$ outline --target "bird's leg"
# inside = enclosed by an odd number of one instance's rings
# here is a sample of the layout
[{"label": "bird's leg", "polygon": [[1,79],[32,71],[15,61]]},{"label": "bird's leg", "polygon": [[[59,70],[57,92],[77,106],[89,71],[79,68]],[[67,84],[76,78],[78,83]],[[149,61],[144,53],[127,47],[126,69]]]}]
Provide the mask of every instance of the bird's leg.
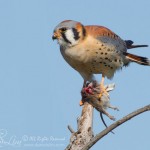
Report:
[{"label": "bird's leg", "polygon": [[113,106],[109,104],[108,107],[109,108],[119,111],[119,108],[115,106]]},{"label": "bird's leg", "polygon": [[103,94],[104,93],[108,95],[108,93],[105,88],[104,83],[105,76],[102,74],[102,78],[100,84],[100,91],[99,98],[101,98]]},{"label": "bird's leg", "polygon": [[[82,89],[81,93],[85,87],[86,89],[86,80],[84,80]],[[79,103],[80,106],[84,105],[84,103],[82,99],[81,99]]]},{"label": "bird's leg", "polygon": [[103,115],[104,114],[112,120],[115,121],[115,117],[110,115],[104,108],[102,111]]}]

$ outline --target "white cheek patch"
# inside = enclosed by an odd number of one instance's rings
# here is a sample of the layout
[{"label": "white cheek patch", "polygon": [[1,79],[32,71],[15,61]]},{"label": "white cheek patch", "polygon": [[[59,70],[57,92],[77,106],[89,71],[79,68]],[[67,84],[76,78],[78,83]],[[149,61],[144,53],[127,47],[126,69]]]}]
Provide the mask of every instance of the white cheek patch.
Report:
[{"label": "white cheek patch", "polygon": [[63,39],[58,39],[58,44],[60,45],[64,45],[65,43]]},{"label": "white cheek patch", "polygon": [[65,33],[66,38],[71,42],[71,45],[73,45],[77,44],[77,40],[74,39],[74,34],[72,30],[67,30]]},{"label": "white cheek patch", "polygon": [[66,42],[62,37],[58,39],[58,44],[64,46],[68,44],[67,42],[66,44]]}]

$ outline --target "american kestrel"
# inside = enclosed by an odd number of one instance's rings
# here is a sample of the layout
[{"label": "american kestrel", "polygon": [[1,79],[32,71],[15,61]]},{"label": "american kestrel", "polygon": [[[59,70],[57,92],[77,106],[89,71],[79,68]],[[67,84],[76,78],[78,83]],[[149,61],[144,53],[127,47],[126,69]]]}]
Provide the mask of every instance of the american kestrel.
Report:
[{"label": "american kestrel", "polygon": [[128,49],[140,47],[147,47],[147,45],[133,45],[133,42],[130,40],[123,40],[116,34],[107,28],[102,26],[91,25],[85,26],[83,25],[79,22],[71,20],[66,20],[57,25],[54,30],[53,39],[57,39],[60,46],[60,50],[62,55],[69,65],[74,68],[74,69],[80,73],[84,80],[84,84],[87,81],[95,81],[94,76],[94,74],[102,74],[102,79],[100,83],[101,91],[103,92],[105,91],[104,86],[104,79],[106,76],[109,80],[113,77],[115,72],[120,69],[124,66],[126,66],[131,62],[135,62],[139,64],[144,65],[150,66],[150,60],[147,58],[128,53],[127,50]]}]

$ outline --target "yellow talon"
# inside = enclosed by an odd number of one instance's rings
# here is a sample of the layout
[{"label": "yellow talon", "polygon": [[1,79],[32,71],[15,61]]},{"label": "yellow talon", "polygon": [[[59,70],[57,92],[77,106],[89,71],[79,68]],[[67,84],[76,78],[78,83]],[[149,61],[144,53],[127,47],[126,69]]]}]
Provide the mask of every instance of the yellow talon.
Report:
[{"label": "yellow talon", "polygon": [[102,97],[103,93],[103,92],[99,94],[99,99]]},{"label": "yellow talon", "polygon": [[79,105],[82,106],[84,105],[83,99],[82,101],[81,99]]}]

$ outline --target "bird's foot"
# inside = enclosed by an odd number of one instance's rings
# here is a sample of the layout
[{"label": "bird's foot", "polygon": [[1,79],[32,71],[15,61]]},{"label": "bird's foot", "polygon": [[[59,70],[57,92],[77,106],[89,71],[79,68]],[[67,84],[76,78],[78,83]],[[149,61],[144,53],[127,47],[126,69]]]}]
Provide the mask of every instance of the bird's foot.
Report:
[{"label": "bird's foot", "polygon": [[79,105],[81,106],[85,105],[84,104],[83,100],[80,100]]},{"label": "bird's foot", "polygon": [[119,108],[117,107],[113,107],[112,109],[119,111]]},{"label": "bird's foot", "polygon": [[99,97],[100,100],[103,94],[107,95],[105,96],[109,96],[109,95],[105,87],[103,87],[105,86],[100,84],[100,93],[98,97]]},{"label": "bird's foot", "polygon": [[117,119],[115,117],[110,115],[111,116],[107,116],[112,120],[115,121]]},{"label": "bird's foot", "polygon": [[119,111],[119,108],[115,106],[113,106],[109,104],[108,103],[108,108],[110,108],[114,110]]}]

